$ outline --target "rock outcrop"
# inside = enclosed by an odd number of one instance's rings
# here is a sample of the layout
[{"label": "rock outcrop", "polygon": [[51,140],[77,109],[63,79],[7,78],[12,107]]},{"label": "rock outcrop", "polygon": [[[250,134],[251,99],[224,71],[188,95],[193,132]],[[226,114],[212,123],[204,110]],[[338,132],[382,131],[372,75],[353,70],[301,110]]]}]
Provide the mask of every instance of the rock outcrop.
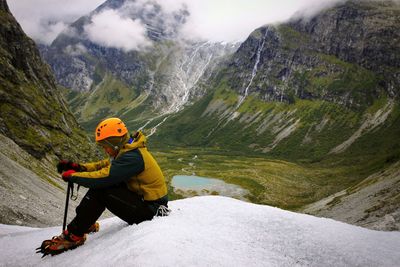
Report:
[{"label": "rock outcrop", "polygon": [[36,158],[41,159],[47,156],[51,157],[67,157],[72,158],[79,154],[82,158],[90,154],[89,140],[80,128],[72,114],[69,110],[57,87],[52,73],[48,65],[42,60],[39,52],[34,42],[27,37],[9,10],[5,0],[1,0],[0,11],[0,96],[1,100],[0,105],[0,133],[10,138]]},{"label": "rock outcrop", "polygon": [[[65,184],[57,173],[55,165],[59,158],[86,160],[94,157],[95,151],[92,142],[80,127],[70,111],[57,86],[49,66],[41,59],[40,54],[34,42],[26,36],[8,8],[6,0],[0,0],[0,167],[0,223],[21,224],[33,226],[45,226],[61,224],[62,216],[65,199],[63,188]],[[76,206],[75,202],[70,206]]]}]

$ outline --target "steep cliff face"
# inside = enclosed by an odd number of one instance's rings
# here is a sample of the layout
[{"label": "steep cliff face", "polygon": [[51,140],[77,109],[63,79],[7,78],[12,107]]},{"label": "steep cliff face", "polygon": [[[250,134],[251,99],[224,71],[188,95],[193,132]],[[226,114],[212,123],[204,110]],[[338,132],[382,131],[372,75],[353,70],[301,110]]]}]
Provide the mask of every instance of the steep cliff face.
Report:
[{"label": "steep cliff face", "polygon": [[[263,27],[254,32],[241,46],[233,60],[226,68],[228,84],[231,88],[243,95],[255,92],[259,94],[262,99],[279,101],[292,102],[296,96],[301,99],[321,99],[355,108],[370,105],[374,99],[385,93],[393,98],[399,94],[400,34],[398,27],[400,20],[400,5],[390,1],[349,1],[343,4],[323,12],[312,18],[295,20],[284,25]],[[259,59],[256,74],[254,71],[257,54],[259,52]]]},{"label": "steep cliff face", "polygon": [[387,91],[391,96],[395,96],[399,93],[398,89],[400,84],[399,76],[400,60],[400,34],[399,30],[400,16],[400,4],[393,1],[350,1],[345,4],[341,5],[334,9],[328,10],[319,16],[317,16],[308,21],[304,20],[295,21],[289,25],[301,33],[308,34],[311,38],[311,42],[316,50],[326,54],[333,55],[344,61],[357,64],[373,72],[383,76],[383,85]]},{"label": "steep cliff face", "polygon": [[8,9],[6,1],[2,0],[0,12],[0,80],[1,84],[0,91],[1,100],[0,105],[1,112],[0,119],[0,133],[10,138],[36,158],[41,159],[47,156],[51,157],[58,156],[73,157],[82,150],[78,150],[79,146],[89,151],[88,141],[86,135],[79,127],[56,87],[55,81],[48,65],[43,62],[33,41],[25,35],[21,28]]}]

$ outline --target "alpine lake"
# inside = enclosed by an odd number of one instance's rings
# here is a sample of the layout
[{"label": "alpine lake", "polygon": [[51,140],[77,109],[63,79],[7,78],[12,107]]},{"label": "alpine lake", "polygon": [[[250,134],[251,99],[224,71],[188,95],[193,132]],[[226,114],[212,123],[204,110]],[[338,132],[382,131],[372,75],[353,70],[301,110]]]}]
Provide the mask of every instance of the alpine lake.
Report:
[{"label": "alpine lake", "polygon": [[356,184],[368,174],[366,166],[362,165],[342,166],[337,164],[333,169],[330,162],[312,163],[291,162],[278,159],[262,157],[258,155],[240,155],[214,149],[176,148],[170,149],[151,149],[163,172],[166,179],[170,200],[180,199],[200,195],[218,195],[231,197],[259,204],[264,204],[295,211],[300,210],[306,205],[314,202],[332,194],[338,192]]},{"label": "alpine lake", "polygon": [[231,197],[239,199],[246,200],[245,196],[249,194],[248,190],[242,188],[241,186],[227,183],[222,180],[211,178],[201,177],[193,175],[177,175],[172,177],[171,184],[175,192],[181,195],[219,195]]}]

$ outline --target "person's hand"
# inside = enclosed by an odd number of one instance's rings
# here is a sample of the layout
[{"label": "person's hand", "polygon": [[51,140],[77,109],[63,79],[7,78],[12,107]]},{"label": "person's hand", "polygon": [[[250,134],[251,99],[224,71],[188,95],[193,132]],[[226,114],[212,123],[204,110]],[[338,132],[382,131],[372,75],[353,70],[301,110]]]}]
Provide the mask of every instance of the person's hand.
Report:
[{"label": "person's hand", "polygon": [[62,179],[66,182],[69,182],[69,178],[70,179],[72,174],[76,172],[75,170],[69,170],[65,171],[62,175]]},{"label": "person's hand", "polygon": [[63,173],[61,172],[71,170],[80,171],[81,167],[78,163],[73,162],[69,160],[60,160],[58,164],[57,165],[57,169],[58,173]]}]

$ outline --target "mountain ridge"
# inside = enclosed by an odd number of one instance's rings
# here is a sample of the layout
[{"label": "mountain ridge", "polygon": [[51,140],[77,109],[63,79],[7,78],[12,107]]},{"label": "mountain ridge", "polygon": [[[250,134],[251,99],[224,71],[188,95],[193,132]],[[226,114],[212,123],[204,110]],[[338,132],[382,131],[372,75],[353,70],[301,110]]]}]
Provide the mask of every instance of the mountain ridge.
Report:
[{"label": "mountain ridge", "polygon": [[[250,140],[242,144],[255,148],[260,145],[258,151],[266,153],[274,152],[282,141],[288,141],[296,132],[300,135],[295,145],[307,144],[311,134],[325,132],[335,124],[337,129],[342,129],[344,136],[334,140],[320,140],[333,142],[325,149],[325,155],[356,132],[358,127],[362,128],[368,118],[382,108],[385,120],[379,122],[384,125],[386,119],[396,120],[398,104],[396,78],[400,68],[385,70],[385,74],[375,72],[379,63],[367,69],[355,62],[345,61],[333,54],[323,54],[319,42],[311,41],[319,37],[319,33],[313,35],[295,30],[309,25],[319,25],[314,21],[323,21],[326,16],[341,18],[343,25],[351,24],[354,19],[351,12],[348,18],[342,16],[342,10],[359,1],[349,1],[344,4],[324,11],[307,22],[298,19],[298,24],[291,22],[274,26],[264,26],[254,31],[231,58],[207,84],[211,88],[206,96],[193,107],[176,115],[176,119],[169,120],[171,125],[167,122],[156,139],[174,144],[173,137],[187,144],[215,145],[219,143],[234,148],[229,142],[225,142],[218,137],[218,133],[233,132],[234,144],[240,144],[240,140]],[[393,12],[388,12],[392,17],[386,17],[389,31],[380,26],[378,32],[388,32],[395,31],[392,35],[388,34],[382,42],[395,46],[400,44],[390,41],[400,34],[398,30],[392,27],[400,17],[400,6],[393,4]],[[377,51],[374,55],[385,53],[383,69],[393,64],[389,59],[398,57],[400,48],[387,51],[376,45],[375,41],[371,41],[366,52]],[[173,123],[178,127],[191,128],[190,133],[179,137],[173,133]],[[387,15],[385,5],[382,12],[378,9],[364,19],[368,21],[378,17]],[[368,24],[364,30],[359,23],[351,26],[361,32],[375,31]],[[231,131],[245,127],[246,131]],[[335,113],[343,117],[341,123]],[[318,131],[311,129],[321,124]],[[365,62],[375,61],[373,56]],[[189,109],[197,110],[193,115]],[[178,121],[184,121],[189,125],[184,125]],[[254,135],[248,137],[250,131]],[[336,38],[333,33],[330,38]],[[284,153],[283,149],[277,155]],[[199,118],[196,114],[202,114]]]},{"label": "mountain ridge", "polygon": [[9,137],[31,154],[38,159],[44,158],[47,153],[60,156],[73,156],[66,151],[61,151],[64,142],[69,145],[70,150],[77,151],[71,141],[86,147],[86,136],[74,118],[57,88],[49,66],[42,61],[39,53],[33,41],[24,34],[21,28],[9,11],[6,1],[1,0],[1,14],[2,26],[0,31],[1,53],[1,72],[0,77],[2,86],[0,92],[2,98],[1,105],[1,113],[0,132]]},{"label": "mountain ridge", "polygon": [[59,210],[64,204],[63,182],[57,173],[55,166],[59,159],[89,160],[94,158],[98,153],[86,134],[77,122],[56,86],[55,80],[49,66],[41,58],[39,52],[32,40],[27,37],[11,13],[5,0],[0,0],[0,127],[0,167],[0,221],[12,224],[26,224],[39,226],[52,225],[58,222],[57,218]]}]

